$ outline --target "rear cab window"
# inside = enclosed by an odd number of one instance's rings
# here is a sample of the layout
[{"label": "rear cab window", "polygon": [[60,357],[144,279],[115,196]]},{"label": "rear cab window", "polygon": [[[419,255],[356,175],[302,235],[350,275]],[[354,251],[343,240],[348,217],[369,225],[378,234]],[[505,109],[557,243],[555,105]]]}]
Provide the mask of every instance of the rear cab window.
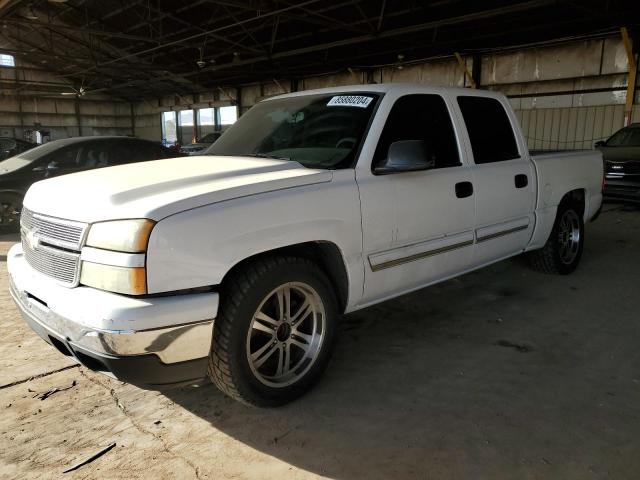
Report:
[{"label": "rear cab window", "polygon": [[515,133],[508,115],[504,107],[500,101],[494,98],[474,96],[458,96],[457,100],[468,134],[472,149],[475,165],[512,160],[520,158]]}]

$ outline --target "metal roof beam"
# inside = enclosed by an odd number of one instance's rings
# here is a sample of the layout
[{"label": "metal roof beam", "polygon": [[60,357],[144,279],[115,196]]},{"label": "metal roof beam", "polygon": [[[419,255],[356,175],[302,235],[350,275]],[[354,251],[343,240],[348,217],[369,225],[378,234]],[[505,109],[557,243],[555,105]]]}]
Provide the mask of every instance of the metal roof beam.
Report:
[{"label": "metal roof beam", "polygon": [[[358,44],[377,39],[390,38],[440,27],[500,16],[508,14],[554,4],[557,0],[531,0],[507,6],[433,21],[415,25],[411,25],[390,30],[353,37],[291,50],[282,52],[276,52],[270,55],[264,55],[252,58],[209,67],[200,71],[217,71],[222,69],[254,64],[259,62],[327,50],[333,48]],[[196,74],[192,72],[184,75],[189,76]]]}]

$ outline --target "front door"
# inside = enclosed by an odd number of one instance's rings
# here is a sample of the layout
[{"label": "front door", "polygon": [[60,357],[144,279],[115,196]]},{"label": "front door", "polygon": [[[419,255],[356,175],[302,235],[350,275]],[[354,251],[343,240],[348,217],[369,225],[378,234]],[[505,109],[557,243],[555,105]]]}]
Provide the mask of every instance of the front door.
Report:
[{"label": "front door", "polygon": [[[451,122],[450,107],[442,96],[435,94],[413,94],[399,97],[393,103],[373,156],[371,171],[359,169],[356,175],[361,198],[365,279],[363,305],[421,287],[432,282],[463,271],[469,268],[473,252],[474,200],[471,168],[462,161],[460,144]],[[423,140],[429,147],[429,160],[432,166],[429,170],[382,175],[376,175],[373,171],[377,163],[385,159],[391,143],[403,140]]]}]

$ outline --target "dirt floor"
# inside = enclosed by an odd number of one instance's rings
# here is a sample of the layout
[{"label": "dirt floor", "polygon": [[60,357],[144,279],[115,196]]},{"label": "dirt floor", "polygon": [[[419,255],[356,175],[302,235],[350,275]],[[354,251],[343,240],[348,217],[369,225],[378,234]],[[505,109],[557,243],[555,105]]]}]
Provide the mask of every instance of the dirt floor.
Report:
[{"label": "dirt floor", "polygon": [[[334,359],[319,385],[308,395],[288,407],[270,410],[251,409],[227,399],[212,386],[180,389],[163,394],[144,391],[78,367],[42,341],[24,325],[9,297],[5,267],[0,273],[0,478],[120,478],[297,479],[321,477],[357,480],[415,478],[426,479],[639,478],[640,467],[640,212],[609,205],[599,220],[589,226],[582,265],[574,275],[566,277],[547,276],[530,271],[516,259],[344,317]],[[62,475],[63,470],[115,442],[116,446],[102,457],[72,473]],[[0,237],[2,260],[15,237]],[[54,388],[60,390],[40,399]]]}]

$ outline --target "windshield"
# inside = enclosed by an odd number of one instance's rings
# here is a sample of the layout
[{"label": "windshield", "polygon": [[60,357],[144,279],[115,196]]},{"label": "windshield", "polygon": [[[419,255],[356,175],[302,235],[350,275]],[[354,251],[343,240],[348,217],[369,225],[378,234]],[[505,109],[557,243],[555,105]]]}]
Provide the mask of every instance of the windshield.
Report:
[{"label": "windshield", "polygon": [[204,152],[208,155],[268,156],[296,161],[306,167],[328,169],[347,168],[351,167],[380,95],[369,93],[353,93],[351,94],[333,94],[307,95],[270,100],[259,103],[249,110],[212,145]]},{"label": "windshield", "polygon": [[19,155],[20,159],[31,161],[36,160],[53,151],[57,149],[66,144],[64,140],[59,140],[46,143],[21,153]]},{"label": "windshield", "polygon": [[606,146],[618,147],[619,146],[631,146],[636,147],[640,146],[640,128],[626,128],[619,131],[615,134],[606,142]]},{"label": "windshield", "polygon": [[15,156],[9,158],[5,160],[0,161],[0,172],[4,173],[17,170],[30,164],[33,160],[26,159],[20,156]]},{"label": "windshield", "polygon": [[35,147],[20,153],[17,155],[0,162],[0,171],[5,172],[14,171],[24,167],[35,161],[40,159],[51,152],[59,149],[69,143],[66,139],[49,142]]}]

